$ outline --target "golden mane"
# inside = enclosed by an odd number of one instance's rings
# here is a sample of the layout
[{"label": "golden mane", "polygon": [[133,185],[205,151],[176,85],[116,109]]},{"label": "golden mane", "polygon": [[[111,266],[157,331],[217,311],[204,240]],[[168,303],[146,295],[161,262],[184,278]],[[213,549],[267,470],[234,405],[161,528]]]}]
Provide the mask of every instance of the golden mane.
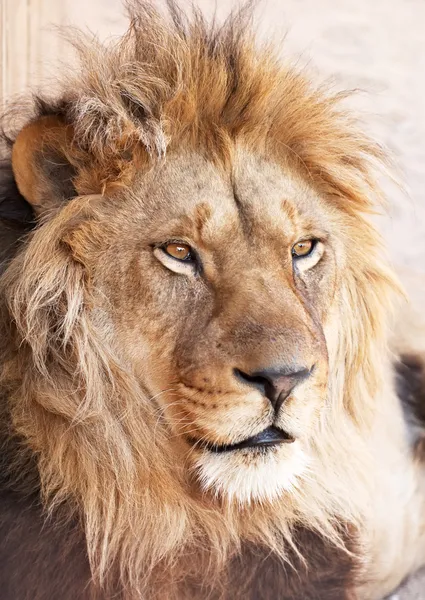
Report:
[{"label": "golden mane", "polygon": [[[298,554],[292,531],[301,525],[317,531],[348,553],[341,521],[357,528],[365,516],[358,511],[358,496],[369,492],[360,483],[351,497],[347,491],[369,456],[361,438],[368,426],[373,396],[386,376],[386,324],[396,284],[380,256],[380,240],[366,218],[380,198],[374,167],[384,159],[381,149],[362,134],[341,104],[346,94],[331,94],[326,87],[313,86],[306,75],[280,63],[271,47],[255,45],[250,27],[251,9],[233,14],[222,26],[208,24],[196,10],[189,19],[173,1],[164,15],[147,2],[134,2],[129,6],[131,25],[121,41],[107,45],[79,35],[72,38],[82,60],[75,81],[67,81],[59,101],[37,100],[35,116],[54,115],[71,127],[73,141],[65,156],[73,168],[73,184],[79,195],[47,218],[28,237],[1,280],[1,385],[6,394],[13,430],[36,457],[44,505],[51,513],[65,504],[82,521],[93,578],[104,586],[117,572],[128,598],[152,594],[152,580],[158,598],[181,598],[175,590],[195,569],[204,574],[205,591],[227,583],[220,573],[245,543],[258,543],[286,562]],[[340,306],[342,326],[337,353],[332,357],[331,407],[322,424],[325,433],[314,450],[318,475],[280,504],[239,507],[191,493],[186,473],[167,451],[165,436],[157,426],[158,414],[151,410],[145,390],[108,344],[109,334],[93,310],[84,267],[65,244],[79,220],[90,219],[94,238],[103,234],[96,227],[103,217],[95,198],[117,185],[127,185],[137,169],[146,168],[183,144],[225,165],[231,160],[234,139],[240,139],[254,151],[259,149],[299,172],[346,214],[347,224],[357,236],[356,264],[345,272]],[[347,468],[342,481],[333,467],[345,456]],[[345,442],[347,436],[357,455],[352,456]]]}]

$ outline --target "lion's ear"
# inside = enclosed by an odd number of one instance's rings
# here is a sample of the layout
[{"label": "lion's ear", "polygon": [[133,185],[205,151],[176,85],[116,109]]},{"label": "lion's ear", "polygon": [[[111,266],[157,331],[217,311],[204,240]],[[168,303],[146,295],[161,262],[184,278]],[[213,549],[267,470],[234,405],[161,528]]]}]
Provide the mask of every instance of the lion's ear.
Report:
[{"label": "lion's ear", "polygon": [[12,149],[12,166],[16,183],[21,194],[32,206],[37,216],[57,207],[66,200],[78,195],[73,183],[76,172],[69,159],[72,139],[72,128],[64,123],[58,116],[44,116],[24,127],[18,135]]}]

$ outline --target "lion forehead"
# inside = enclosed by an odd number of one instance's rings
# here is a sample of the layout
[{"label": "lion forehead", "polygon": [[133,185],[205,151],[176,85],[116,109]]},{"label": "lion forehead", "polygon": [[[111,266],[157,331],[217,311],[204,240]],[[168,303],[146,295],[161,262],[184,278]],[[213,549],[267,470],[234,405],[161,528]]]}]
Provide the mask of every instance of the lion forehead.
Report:
[{"label": "lion forehead", "polygon": [[270,231],[297,235],[303,232],[303,227],[312,223],[319,228],[328,227],[335,212],[330,210],[325,201],[292,167],[279,164],[259,153],[255,153],[240,146],[235,149],[232,162],[225,167],[217,164],[194,152],[171,153],[166,162],[155,169],[147,176],[143,175],[135,183],[132,198],[136,200],[137,206],[131,206],[133,216],[136,209],[142,219],[148,214],[150,228],[157,227],[160,237],[163,230],[175,229],[175,233],[183,231],[199,242],[212,243],[218,238],[235,234],[235,225],[248,224],[253,231],[256,226]]}]

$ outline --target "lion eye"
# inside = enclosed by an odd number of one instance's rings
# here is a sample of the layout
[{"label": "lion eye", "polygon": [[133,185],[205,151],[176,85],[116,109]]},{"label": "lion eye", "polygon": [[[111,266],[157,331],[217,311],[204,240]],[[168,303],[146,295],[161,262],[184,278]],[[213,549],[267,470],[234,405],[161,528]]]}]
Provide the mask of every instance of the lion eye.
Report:
[{"label": "lion eye", "polygon": [[305,257],[309,255],[312,251],[314,247],[314,241],[312,240],[304,240],[306,241],[301,241],[296,243],[292,248],[292,256],[296,258],[301,257]]},{"label": "lion eye", "polygon": [[193,253],[191,248],[188,244],[173,242],[167,244],[163,247],[163,251],[170,256],[175,259],[182,261],[192,261],[194,257],[193,258]]},{"label": "lion eye", "polygon": [[154,256],[168,269],[176,273],[187,275],[197,274],[200,264],[197,252],[188,244],[184,242],[174,241],[169,241],[159,245],[155,245],[153,249]]}]

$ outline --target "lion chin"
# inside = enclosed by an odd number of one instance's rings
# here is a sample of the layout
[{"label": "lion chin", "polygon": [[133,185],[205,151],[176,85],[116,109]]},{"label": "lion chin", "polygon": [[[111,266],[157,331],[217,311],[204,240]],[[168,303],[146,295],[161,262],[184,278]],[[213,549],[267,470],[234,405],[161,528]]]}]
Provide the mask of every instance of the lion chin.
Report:
[{"label": "lion chin", "polygon": [[0,589],[10,598],[82,600],[380,600],[425,561],[424,381],[423,356],[410,344],[389,351],[391,318],[401,289],[383,253],[380,237],[370,220],[381,195],[376,167],[386,162],[382,149],[359,130],[341,95],[318,85],[253,40],[248,6],[220,25],[207,23],[197,10],[190,17],[172,0],[161,13],[147,0],[129,0],[130,29],[119,42],[103,45],[79,34],[74,39],[82,62],[54,99],[37,98],[27,119],[16,106],[18,128],[8,133],[0,158]]},{"label": "lion chin", "polygon": [[235,502],[242,505],[249,504],[253,502],[271,502],[297,487],[299,479],[308,472],[308,457],[303,451],[299,444],[295,442],[291,447],[287,445],[269,449],[253,449],[237,450],[219,454],[206,451],[194,462],[197,476],[203,489],[225,498],[231,503]]}]

